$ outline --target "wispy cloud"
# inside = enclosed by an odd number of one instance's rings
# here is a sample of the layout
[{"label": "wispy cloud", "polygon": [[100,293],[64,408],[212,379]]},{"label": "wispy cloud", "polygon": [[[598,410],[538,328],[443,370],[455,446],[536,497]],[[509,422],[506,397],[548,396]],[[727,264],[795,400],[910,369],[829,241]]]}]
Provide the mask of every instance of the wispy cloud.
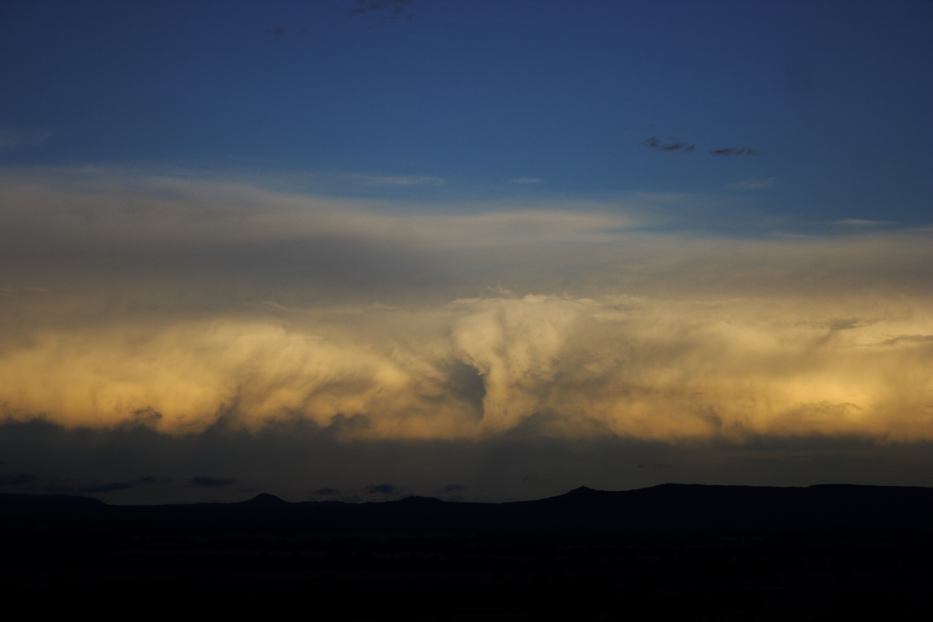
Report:
[{"label": "wispy cloud", "polygon": [[691,143],[687,143],[679,141],[664,142],[656,137],[651,137],[642,142],[645,146],[667,152],[683,152],[688,153],[694,151],[695,145]]},{"label": "wispy cloud", "polygon": [[364,174],[347,174],[345,178],[367,186],[441,186],[446,185],[447,181],[443,178],[435,176],[415,175],[386,175]]},{"label": "wispy cloud", "polygon": [[711,154],[719,156],[755,156],[759,155],[759,152],[751,147],[742,146],[740,147],[727,147],[714,149],[710,151]]},{"label": "wispy cloud", "polygon": [[536,185],[541,184],[545,181],[538,177],[516,177],[509,179],[510,183],[520,185]]}]

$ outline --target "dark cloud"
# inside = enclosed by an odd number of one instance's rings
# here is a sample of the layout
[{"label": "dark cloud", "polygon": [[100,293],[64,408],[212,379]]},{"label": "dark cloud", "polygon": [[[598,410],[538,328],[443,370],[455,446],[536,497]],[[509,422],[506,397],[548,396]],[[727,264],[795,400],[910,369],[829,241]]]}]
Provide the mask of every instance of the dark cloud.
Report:
[{"label": "dark cloud", "polygon": [[135,482],[108,482],[110,483],[95,484],[78,487],[76,491],[83,493],[104,493],[120,491],[130,489],[138,484]]},{"label": "dark cloud", "polygon": [[853,330],[869,324],[860,318],[834,318],[829,321],[829,327],[831,331]]},{"label": "dark cloud", "polygon": [[324,487],[313,491],[312,495],[320,497],[330,497],[339,495],[342,493],[339,489],[327,487]]},{"label": "dark cloud", "polygon": [[467,488],[465,485],[453,483],[445,486],[444,492],[449,493],[457,493],[464,492]]},{"label": "dark cloud", "polygon": [[[37,420],[0,424],[0,455],[19,470],[4,473],[34,473],[37,479],[30,491],[65,494],[76,492],[74,488],[85,483],[135,481],[127,475],[146,474],[173,478],[176,485],[139,485],[118,493],[121,503],[159,503],[225,501],[238,497],[237,486],[187,486],[192,473],[231,478],[287,499],[308,498],[308,481],[317,486],[323,476],[341,495],[317,498],[356,501],[393,499],[397,496],[364,492],[371,482],[405,482],[406,490],[436,491],[444,498],[463,496],[472,501],[522,500],[557,495],[584,484],[604,491],[638,488],[673,480],[694,482],[794,486],[825,482],[898,483],[923,486],[933,485],[933,442],[880,443],[875,439],[840,435],[812,438],[754,436],[741,443],[721,440],[675,444],[619,438],[590,437],[574,439],[524,436],[474,441],[410,441],[356,442],[337,439],[327,430],[302,421],[288,421],[256,432],[230,427],[212,428],[199,435],[164,435],[150,429],[70,429]],[[465,493],[443,491],[451,483],[466,487]],[[919,342],[911,350],[930,346]],[[800,416],[817,417],[815,411]]]},{"label": "dark cloud", "polygon": [[690,143],[685,143],[677,141],[665,143],[656,137],[650,137],[642,143],[646,146],[668,152],[691,152],[695,150],[695,145]]},{"label": "dark cloud", "polygon": [[749,147],[727,147],[725,148],[720,148],[709,151],[711,154],[721,156],[754,156],[759,155],[759,152]]},{"label": "dark cloud", "polygon": [[17,473],[15,474],[4,474],[0,475],[0,486],[7,487],[15,487],[24,486],[35,482],[37,478],[35,475],[27,473]]},{"label": "dark cloud", "polygon": [[228,486],[234,484],[236,480],[224,478],[218,478],[206,476],[193,476],[188,483],[189,486],[204,487],[219,487]]},{"label": "dark cloud", "polygon": [[265,31],[269,34],[276,37],[281,37],[285,36],[287,32],[285,28],[280,26],[268,28]]},{"label": "dark cloud", "polygon": [[382,483],[380,484],[373,484],[366,487],[365,491],[370,494],[387,495],[393,495],[400,494],[402,489],[394,484],[386,483]]},{"label": "dark cloud", "polygon": [[120,424],[120,426],[127,429],[140,428],[155,428],[162,418],[162,414],[150,407],[146,407],[141,409],[134,411],[128,419]]}]

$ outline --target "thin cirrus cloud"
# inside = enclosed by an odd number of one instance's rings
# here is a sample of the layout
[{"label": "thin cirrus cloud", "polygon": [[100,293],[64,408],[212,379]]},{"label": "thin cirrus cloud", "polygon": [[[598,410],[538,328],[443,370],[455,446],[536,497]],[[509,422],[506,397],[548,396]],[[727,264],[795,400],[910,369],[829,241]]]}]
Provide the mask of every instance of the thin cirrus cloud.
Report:
[{"label": "thin cirrus cloud", "polygon": [[387,175],[371,174],[347,173],[339,176],[345,180],[365,186],[378,187],[386,186],[391,187],[436,186],[442,186],[447,184],[445,179],[437,176],[421,175]]},{"label": "thin cirrus cloud", "polygon": [[[690,153],[694,152],[696,148],[695,144],[677,140],[664,141],[653,135],[641,143],[650,148],[669,153]],[[737,146],[735,147],[725,147],[710,149],[709,154],[717,156],[755,156],[759,155],[759,151],[747,146]]]},{"label": "thin cirrus cloud", "polygon": [[680,141],[676,141],[665,142],[655,136],[647,138],[643,143],[645,146],[665,152],[680,152],[689,153],[695,150],[695,144]]},{"label": "thin cirrus cloud", "polygon": [[[303,421],[345,440],[491,439],[524,435],[563,438],[626,438],[671,443],[694,440],[856,435],[884,441],[933,439],[933,350],[928,268],[933,260],[930,232],[885,230],[802,238],[732,238],[651,233],[637,227],[643,217],[618,203],[445,205],[440,209],[413,209],[400,203],[323,198],[226,181],[100,171],[18,171],[2,183],[0,284],[10,293],[0,311],[0,419],[10,422],[40,419],[68,428],[131,430],[141,427],[178,438],[201,434],[219,424],[255,432],[284,422]],[[200,475],[188,482],[197,487],[232,486],[234,479]],[[28,287],[41,287],[42,295],[19,295]]]},{"label": "thin cirrus cloud", "polygon": [[729,147],[717,148],[710,151],[711,155],[722,156],[755,156],[760,155],[758,151],[750,147],[744,146],[740,146],[738,147]]}]

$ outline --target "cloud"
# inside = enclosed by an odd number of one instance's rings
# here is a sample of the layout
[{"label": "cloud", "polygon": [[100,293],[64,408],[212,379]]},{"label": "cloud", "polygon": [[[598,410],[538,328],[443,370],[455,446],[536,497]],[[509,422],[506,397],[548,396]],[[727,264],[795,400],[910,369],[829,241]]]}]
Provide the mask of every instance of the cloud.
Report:
[{"label": "cloud", "polygon": [[444,493],[460,493],[464,492],[467,488],[467,486],[460,484],[453,483],[451,484],[447,484],[444,488]]},{"label": "cloud", "polygon": [[724,148],[718,148],[710,151],[711,154],[719,156],[755,156],[759,155],[759,152],[749,147],[726,147]]},{"label": "cloud", "polygon": [[401,494],[402,489],[393,484],[387,483],[382,483],[380,484],[373,484],[366,487],[364,492],[371,494],[388,496]]},{"label": "cloud", "polygon": [[[305,419],[346,439],[480,439],[513,433],[562,437],[609,436],[675,441],[693,438],[745,438],[757,435],[858,434],[880,438],[933,438],[932,352],[916,339],[892,340],[891,335],[933,334],[928,306],[856,305],[863,315],[838,320],[835,305],[804,301],[655,299],[614,296],[581,298],[559,295],[516,295],[455,300],[440,307],[395,310],[358,308],[354,315],[308,316],[287,328],[275,319],[174,321],[162,327],[148,324],[44,333],[0,356],[0,376],[6,378],[0,401],[17,407],[5,415],[16,420],[35,412],[63,425],[118,427],[144,404],[163,412],[152,428],[172,435],[199,434],[223,418],[232,425],[255,430],[286,420]],[[202,477],[194,485],[233,481]]]},{"label": "cloud", "polygon": [[188,482],[188,486],[213,488],[233,485],[236,481],[235,479],[211,477],[209,476],[193,476]]},{"label": "cloud", "polygon": [[517,177],[509,179],[509,182],[513,184],[520,185],[538,185],[544,183],[543,179],[536,177]]},{"label": "cloud", "polygon": [[339,489],[328,487],[324,487],[316,490],[312,492],[312,495],[318,497],[331,497],[338,496],[342,493]]},{"label": "cloud", "polygon": [[337,175],[338,178],[357,184],[364,186],[377,187],[404,187],[427,186],[444,186],[448,182],[443,178],[435,176],[419,175],[384,175],[353,173],[345,173]]},{"label": "cloud", "polygon": [[917,345],[926,345],[933,344],[933,334],[914,334],[910,335],[899,335],[886,339],[880,343],[883,345],[891,345],[889,346],[916,344]]},{"label": "cloud", "polygon": [[[929,273],[933,252],[929,231],[862,231],[797,239],[655,233],[639,230],[640,216],[618,203],[439,204],[421,208],[394,202],[335,200],[223,180],[65,170],[4,174],[0,186],[0,284],[12,293],[0,307],[0,421],[44,420],[72,429],[112,430],[124,434],[158,433],[180,438],[209,434],[217,425],[257,433],[291,421],[307,424],[345,442],[456,440],[474,442],[505,438],[623,438],[663,443],[838,435],[889,441],[933,438],[931,352],[923,341],[891,337],[933,334]],[[44,287],[43,295],[23,295],[23,287]]]},{"label": "cloud", "polygon": [[694,144],[677,141],[665,143],[656,137],[650,137],[643,142],[643,145],[666,152],[684,152],[686,153],[693,152],[695,148]]},{"label": "cloud", "polygon": [[775,181],[775,177],[770,177],[766,178],[756,178],[743,180],[730,183],[726,185],[726,189],[739,190],[760,190],[769,188],[773,186]]}]

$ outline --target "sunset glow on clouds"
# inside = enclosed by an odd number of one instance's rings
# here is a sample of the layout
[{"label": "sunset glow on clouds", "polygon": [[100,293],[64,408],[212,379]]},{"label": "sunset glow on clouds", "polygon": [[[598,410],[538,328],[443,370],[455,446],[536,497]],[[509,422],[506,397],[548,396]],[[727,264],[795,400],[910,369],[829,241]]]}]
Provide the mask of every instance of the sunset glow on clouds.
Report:
[{"label": "sunset glow on clouds", "polygon": [[222,420],[236,427],[256,431],[273,422],[307,420],[348,440],[411,439],[480,440],[510,434],[563,438],[615,437],[673,442],[710,438],[738,442],[762,436],[862,436],[883,441],[933,440],[933,304],[927,272],[933,257],[930,231],[905,229],[787,236],[705,237],[650,229],[658,217],[624,201],[521,205],[405,204],[399,201],[349,200],[190,176],[132,174],[115,170],[35,170],[7,172],[2,186],[3,258],[0,321],[0,415],[6,420],[43,419],[69,427],[111,428],[140,424],[171,436],[197,434]]}]

